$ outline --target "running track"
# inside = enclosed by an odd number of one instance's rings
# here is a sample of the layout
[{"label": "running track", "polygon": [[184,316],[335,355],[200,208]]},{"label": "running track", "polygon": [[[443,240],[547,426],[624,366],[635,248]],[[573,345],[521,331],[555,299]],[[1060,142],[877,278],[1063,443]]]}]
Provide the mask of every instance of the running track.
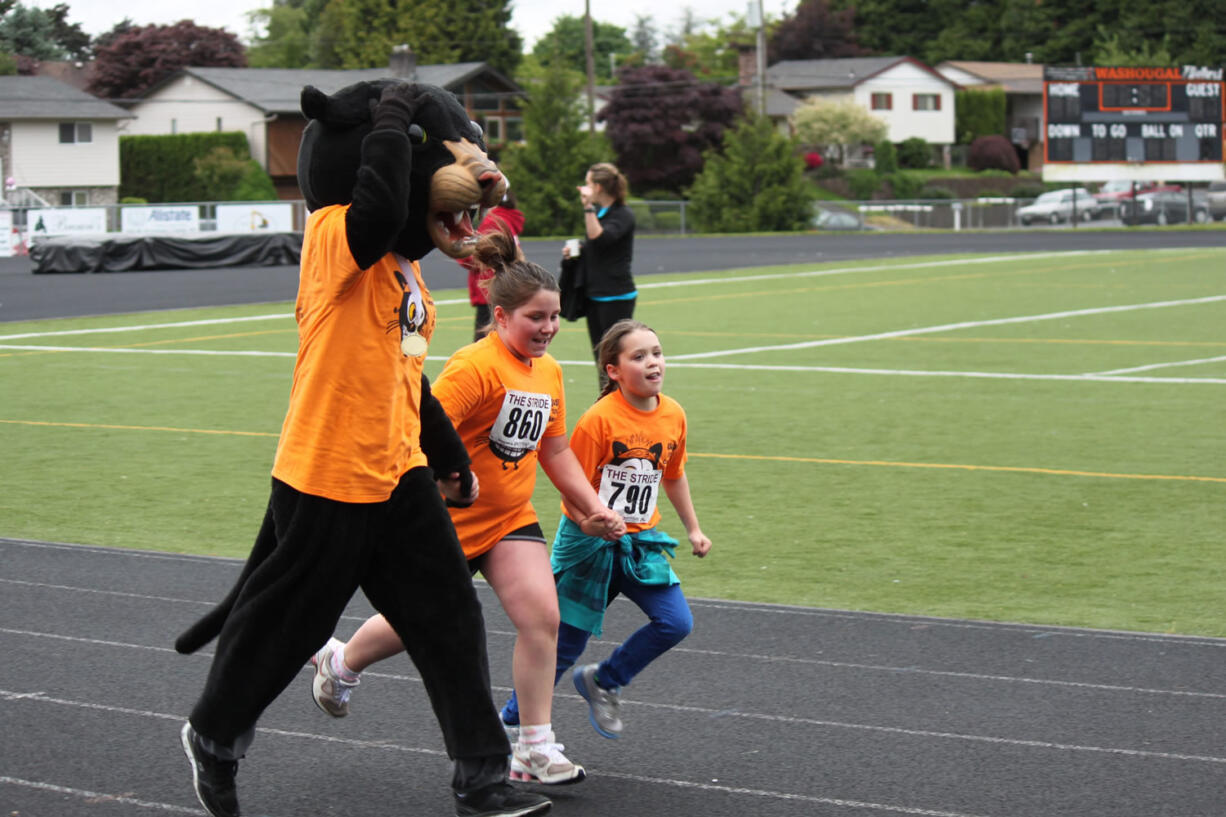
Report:
[{"label": "running track", "polygon": [[[590,817],[826,817],[900,815],[947,817],[1219,817],[1226,813],[1226,640],[960,621],[693,599],[697,630],[624,692],[625,738],[603,741],[586,724],[586,707],[565,681],[559,688],[553,722],[570,755],[588,767],[589,781],[554,791],[554,814]],[[11,817],[204,814],[195,801],[176,732],[202,685],[210,655],[178,656],[170,646],[176,634],[225,592],[240,566],[233,560],[0,539],[0,713],[0,815]],[[306,670],[266,713],[255,745],[238,776],[246,815],[450,815],[449,765],[413,665],[398,657],[368,673],[348,719],[334,722],[310,703]],[[282,299],[286,269],[29,277],[14,258],[0,263],[0,321],[143,308]],[[811,260],[919,253],[914,244],[881,242],[867,252],[852,243],[822,245],[821,257],[796,246],[752,249],[753,239],[742,239],[741,250],[703,259],[700,243],[660,248],[704,269],[745,266],[745,253],[773,264],[777,254],[809,252]],[[486,612],[496,698],[508,692],[512,632],[487,586],[478,584]],[[606,637],[619,640],[641,620],[635,607],[619,600],[611,609]],[[1164,233],[1191,246],[1224,246],[1226,233]],[[1054,233],[1028,249],[1086,249],[1087,230],[1066,244]],[[370,611],[360,596],[338,626],[346,637]],[[1097,234],[1106,246],[1138,233]],[[593,640],[589,656],[603,655],[612,642]],[[125,293],[115,304],[104,295],[107,288]],[[1007,250],[999,236],[985,251]],[[234,284],[219,298],[218,281]]]}]

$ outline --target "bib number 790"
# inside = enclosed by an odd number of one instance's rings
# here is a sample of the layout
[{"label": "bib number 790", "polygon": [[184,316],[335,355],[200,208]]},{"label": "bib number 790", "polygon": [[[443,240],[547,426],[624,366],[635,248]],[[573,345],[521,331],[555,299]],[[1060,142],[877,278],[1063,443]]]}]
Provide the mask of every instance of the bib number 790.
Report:
[{"label": "bib number 790", "polygon": [[657,505],[660,482],[662,472],[654,470],[645,471],[611,464],[604,466],[598,495],[605,506],[619,513],[627,523],[644,523],[650,521]]}]

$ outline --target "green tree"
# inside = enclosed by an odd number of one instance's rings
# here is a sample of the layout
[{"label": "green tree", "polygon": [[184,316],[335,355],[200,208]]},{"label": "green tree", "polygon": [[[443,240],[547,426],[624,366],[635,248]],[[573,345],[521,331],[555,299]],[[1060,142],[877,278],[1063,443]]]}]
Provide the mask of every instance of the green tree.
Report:
[{"label": "green tree", "polygon": [[659,49],[659,35],[653,19],[650,15],[635,15],[635,21],[629,33],[629,38],[635,51],[642,56],[644,63],[651,63],[657,60]]},{"label": "green tree", "polygon": [[748,115],[726,134],[722,150],[711,149],[704,156],[704,166],[689,190],[690,211],[701,229],[708,232],[740,232],[800,230],[807,225],[816,190],[803,176],[804,163],[796,153],[796,142],[780,134],[767,117]]},{"label": "green tree", "polygon": [[342,68],[385,67],[394,46],[404,43],[411,45],[420,64],[448,64],[460,62],[485,62],[507,76],[513,76],[521,58],[522,38],[509,26],[511,13],[510,0],[342,0],[333,0],[328,9],[330,19],[338,24],[333,50],[340,58]]},{"label": "green tree", "polygon": [[251,12],[249,18],[253,26],[265,32],[249,45],[247,51],[248,62],[251,67],[305,68],[312,66],[312,53],[313,23],[320,18],[313,15],[300,3],[279,0],[271,7]]},{"label": "green tree", "polygon": [[819,146],[826,148],[837,148],[841,159],[846,157],[846,147],[880,142],[887,137],[888,125],[852,99],[828,100],[815,99],[799,107],[793,115],[793,126],[798,139],[803,144]]},{"label": "green tree", "polygon": [[504,150],[501,167],[514,190],[526,220],[525,235],[574,235],[582,229],[582,214],[576,189],[590,165],[610,155],[607,145],[601,137],[588,134],[582,127],[586,122],[585,104],[581,97],[582,76],[574,72],[555,70],[545,74],[542,80],[528,81],[528,99],[523,108],[524,143],[509,146]]},{"label": "green tree", "polygon": [[1108,66],[1172,66],[1176,64],[1170,53],[1170,35],[1164,36],[1160,42],[1138,41],[1134,38],[1127,38],[1137,47],[1130,47],[1123,42],[1124,36],[1121,32],[1108,30],[1105,26],[1099,26],[1099,36],[1094,45],[1094,64]]},{"label": "green tree", "polygon": [[28,7],[15,3],[4,9],[0,18],[0,51],[39,60],[86,59],[90,54],[90,36],[83,32],[79,25],[66,23],[69,7],[62,3],[47,9]]},{"label": "green tree", "polygon": [[[566,69],[586,75],[585,38],[585,26],[583,17],[565,15],[556,18],[552,30],[536,43],[532,52],[540,64],[547,69]],[[624,29],[618,26],[593,20],[593,67],[597,82],[608,83],[614,80],[614,64],[621,66],[634,49]]]}]

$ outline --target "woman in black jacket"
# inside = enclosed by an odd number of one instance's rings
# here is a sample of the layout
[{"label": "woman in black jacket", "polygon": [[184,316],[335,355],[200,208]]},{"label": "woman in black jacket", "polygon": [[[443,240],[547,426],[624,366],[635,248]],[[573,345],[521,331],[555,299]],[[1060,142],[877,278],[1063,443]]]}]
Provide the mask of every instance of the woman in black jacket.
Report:
[{"label": "woman in black jacket", "polygon": [[[584,212],[586,239],[582,241],[580,253],[583,258],[587,324],[593,353],[607,329],[619,320],[633,316],[637,293],[631,271],[635,222],[634,214],[625,204],[628,187],[624,175],[612,163],[597,163],[588,170],[584,184],[578,188]],[[567,259],[571,253],[565,248],[562,255]],[[601,383],[605,378],[604,372],[600,372]]]}]

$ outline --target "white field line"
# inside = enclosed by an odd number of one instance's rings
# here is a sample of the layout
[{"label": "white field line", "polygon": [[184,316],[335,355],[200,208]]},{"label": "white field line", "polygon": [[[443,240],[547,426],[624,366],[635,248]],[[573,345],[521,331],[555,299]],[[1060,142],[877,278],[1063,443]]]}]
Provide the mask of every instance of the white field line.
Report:
[{"label": "white field line", "polygon": [[774,351],[788,351],[863,342],[877,340],[956,331],[964,329],[1053,320],[1065,318],[1193,305],[1226,301],[1226,295],[1215,295],[1198,298],[1080,309],[1013,317],[951,323],[868,334],[768,346],[746,347],[741,348],[670,356],[671,361],[700,359],[732,355]]},{"label": "white field line", "polygon": [[[924,262],[896,265],[880,265],[785,273],[777,273],[723,278],[691,279],[682,281],[645,283],[638,285],[639,289],[678,287],[777,279],[812,277],[879,271],[928,268],[940,266],[957,266],[1051,257],[1075,256],[1107,252],[1096,250],[1024,254]],[[23,333],[0,336],[0,341],[42,337],[151,330],[156,329],[190,327],[264,320],[293,319],[293,313],[270,314],[232,318],[207,319],[168,323]],[[437,301],[435,305],[456,305],[469,303],[465,298]]]},{"label": "white field line", "polygon": [[1226,356],[1218,356],[1216,357],[1152,364],[1141,366],[1113,370],[1095,373],[1098,375],[1105,376],[1153,370],[1163,368],[1196,365],[1226,361]]}]

